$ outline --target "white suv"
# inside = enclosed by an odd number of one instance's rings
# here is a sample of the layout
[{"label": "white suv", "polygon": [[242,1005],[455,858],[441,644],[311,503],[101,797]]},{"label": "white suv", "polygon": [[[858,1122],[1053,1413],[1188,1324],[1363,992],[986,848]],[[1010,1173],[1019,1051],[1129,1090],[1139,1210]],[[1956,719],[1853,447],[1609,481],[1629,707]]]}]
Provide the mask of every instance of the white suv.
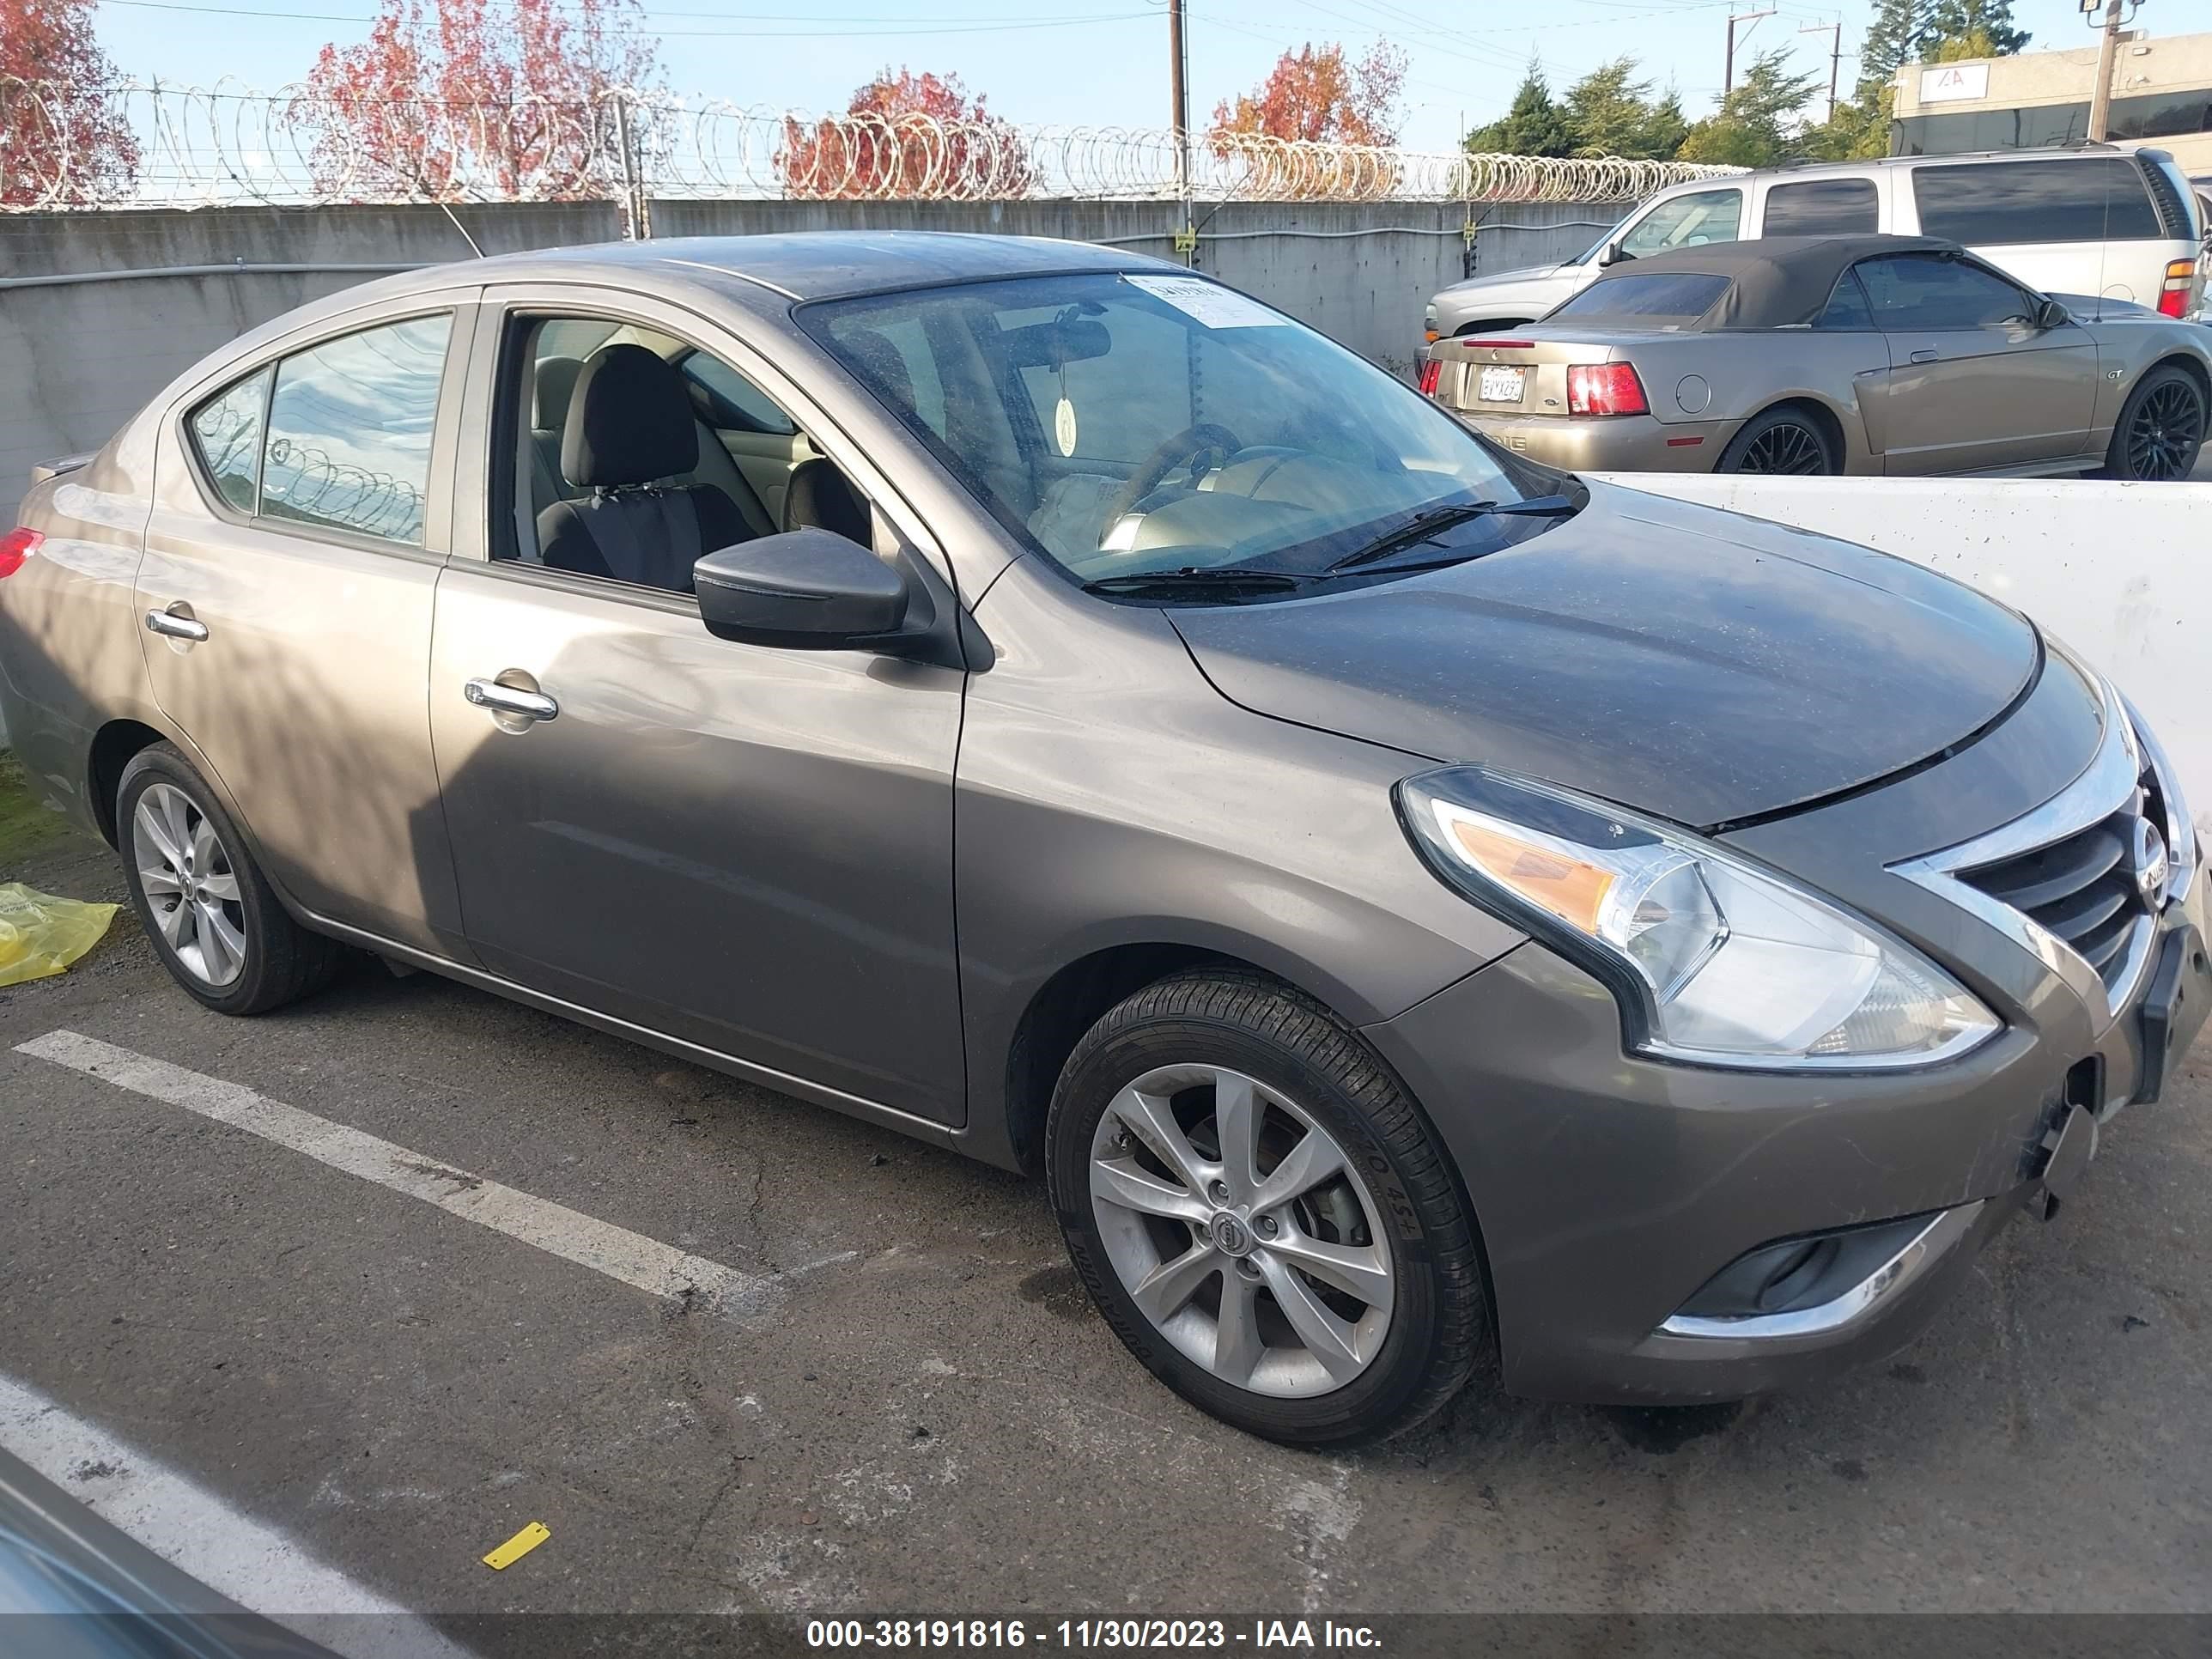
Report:
[{"label": "white suv", "polygon": [[1906,157],[1768,170],[1672,186],[1639,206],[1577,260],[1476,277],[1443,289],[1429,305],[1427,339],[1518,325],[1544,315],[1618,260],[1705,244],[1768,236],[1873,232],[1939,236],[1959,242],[2040,292],[2136,301],[2177,318],[2191,314],[2201,301],[2198,258],[2205,228],[2193,187],[2164,151],[2100,147]]}]

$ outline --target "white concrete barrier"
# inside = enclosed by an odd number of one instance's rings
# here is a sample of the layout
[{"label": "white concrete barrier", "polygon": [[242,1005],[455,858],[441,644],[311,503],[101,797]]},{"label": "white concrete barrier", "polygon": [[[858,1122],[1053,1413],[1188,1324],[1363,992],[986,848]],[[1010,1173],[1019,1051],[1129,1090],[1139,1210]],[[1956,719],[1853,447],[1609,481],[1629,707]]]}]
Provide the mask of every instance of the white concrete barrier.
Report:
[{"label": "white concrete barrier", "polygon": [[1617,485],[1725,508],[1863,544],[1944,572],[2020,610],[2109,675],[2144,714],[2180,772],[2200,837],[2212,836],[2212,483],[2134,483],[2065,478],[2039,480],[1893,480],[1615,473],[1604,476]]}]

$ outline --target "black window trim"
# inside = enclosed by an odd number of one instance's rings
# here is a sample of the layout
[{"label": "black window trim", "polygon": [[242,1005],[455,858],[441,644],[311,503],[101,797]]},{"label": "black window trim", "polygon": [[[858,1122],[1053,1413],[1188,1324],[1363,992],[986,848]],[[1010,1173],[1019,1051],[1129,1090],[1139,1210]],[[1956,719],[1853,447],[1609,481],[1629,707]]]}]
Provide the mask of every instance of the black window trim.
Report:
[{"label": "black window trim", "polygon": [[[332,319],[322,319],[263,349],[205,376],[174,403],[165,426],[180,447],[187,471],[203,503],[217,520],[236,527],[430,563],[443,563],[452,538],[451,516],[444,508],[452,495],[461,408],[480,290],[473,287],[383,303],[344,315],[340,326],[330,327]],[[204,464],[191,422],[201,408],[258,374],[270,372],[262,406],[263,462],[277,368],[284,361],[324,344],[389,325],[443,314],[451,319],[435,406],[424,500],[424,540],[421,546],[325,525],[264,516],[259,511],[262,483],[257,478],[254,513],[241,513],[223,498]]]},{"label": "black window trim", "polygon": [[[1882,201],[1880,185],[1875,176],[1870,173],[1842,173],[1824,177],[1776,179],[1768,184],[1761,198],[1759,238],[1775,235],[1816,234],[1823,235],[1876,234],[1881,230]],[[1769,225],[1773,199],[1778,193],[1792,189],[1802,190],[1836,185],[1863,186],[1869,197],[1875,222],[1868,232],[1815,231],[1773,231]]]},{"label": "black window trim", "polygon": [[1963,241],[1945,233],[1928,231],[1923,218],[1919,181],[1922,173],[1939,168],[1952,173],[1971,173],[1984,168],[2075,165],[2086,161],[2118,161],[2135,179],[2154,222],[2159,222],[2160,234],[2147,237],[2104,235],[2100,237],[2055,240],[2047,238],[1999,241],[1977,240],[1976,246],[2068,246],[2127,245],[2187,240],[2166,235],[2156,197],[2133,152],[2095,149],[2059,155],[2026,151],[1987,158],[1940,155],[1917,157],[1904,169],[1909,176],[1905,186],[1911,195],[1915,222],[1921,234]]}]

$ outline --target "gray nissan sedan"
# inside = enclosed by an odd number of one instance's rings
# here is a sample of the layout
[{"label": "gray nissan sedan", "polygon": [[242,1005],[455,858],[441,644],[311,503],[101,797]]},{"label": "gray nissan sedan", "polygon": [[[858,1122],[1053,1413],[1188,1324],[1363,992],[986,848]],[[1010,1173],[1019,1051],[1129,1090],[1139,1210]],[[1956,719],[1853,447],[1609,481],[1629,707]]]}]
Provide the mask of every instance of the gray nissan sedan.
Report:
[{"label": "gray nissan sedan", "polygon": [[28,771],[121,854],[137,913],[183,990],[219,1013],[259,1014],[316,989],[349,947],[475,985],[1012,1169],[1043,1171],[1076,1267],[1130,1351],[1187,1400],[1261,1436],[1322,1446],[1401,1431],[1435,1414],[1477,1372],[1525,1394],[1651,1403],[1725,1398],[1820,1377],[1905,1342],[2009,1215],[2055,1209],[2122,1107],[2155,1099],[2212,1000],[2198,847],[2171,766],[2115,687],[2020,615],[1925,569],[1823,538],[1571,477],[1498,450],[1391,376],[1251,299],[1183,269],[1094,246],[965,235],[847,234],[647,243],[495,258],[374,282],[260,327],[176,379],[95,456],[46,466],[0,551],[0,703]]}]

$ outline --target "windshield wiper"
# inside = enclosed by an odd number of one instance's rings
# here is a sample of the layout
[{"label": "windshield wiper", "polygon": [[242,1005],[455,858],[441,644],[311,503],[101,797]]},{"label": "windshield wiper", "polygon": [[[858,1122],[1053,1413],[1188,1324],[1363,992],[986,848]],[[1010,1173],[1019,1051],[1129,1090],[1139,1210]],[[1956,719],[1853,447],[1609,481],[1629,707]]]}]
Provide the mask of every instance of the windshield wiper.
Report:
[{"label": "windshield wiper", "polygon": [[1569,516],[1580,510],[1580,504],[1565,495],[1553,495],[1505,502],[1483,501],[1449,505],[1427,509],[1329,565],[1322,574],[1331,574],[1372,563],[1401,548],[1427,540],[1438,532],[1462,522],[1491,516]]},{"label": "windshield wiper", "polygon": [[1140,594],[1146,592],[1205,590],[1215,592],[1239,589],[1253,592],[1283,592],[1299,586],[1312,578],[1293,573],[1228,567],[1187,568],[1178,569],[1123,574],[1097,579],[1084,583],[1085,592],[1111,595]]}]

